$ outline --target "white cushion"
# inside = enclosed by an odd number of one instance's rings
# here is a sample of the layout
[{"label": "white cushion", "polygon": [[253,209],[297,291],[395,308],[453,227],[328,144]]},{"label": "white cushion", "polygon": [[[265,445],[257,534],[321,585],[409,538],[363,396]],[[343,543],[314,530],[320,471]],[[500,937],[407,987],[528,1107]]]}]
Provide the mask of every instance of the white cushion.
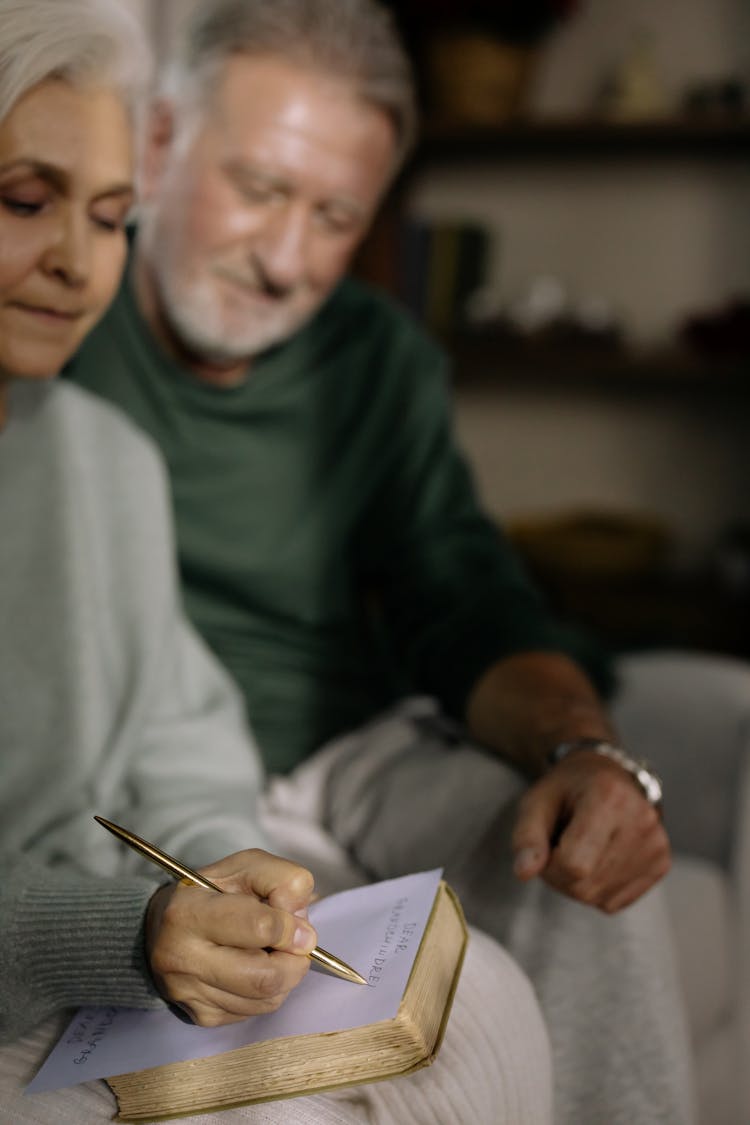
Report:
[{"label": "white cushion", "polygon": [[730,1019],[733,1005],[732,988],[734,951],[736,938],[734,912],[728,878],[719,867],[705,860],[678,855],[665,882],[665,891],[679,959],[679,974],[682,982],[693,1041],[698,1051],[705,1039]]}]

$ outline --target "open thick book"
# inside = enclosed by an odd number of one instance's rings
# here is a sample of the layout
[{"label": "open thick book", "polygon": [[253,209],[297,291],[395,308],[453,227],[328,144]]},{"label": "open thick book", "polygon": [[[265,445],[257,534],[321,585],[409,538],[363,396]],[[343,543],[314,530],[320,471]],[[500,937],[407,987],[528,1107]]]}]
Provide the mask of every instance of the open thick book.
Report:
[{"label": "open thick book", "polygon": [[26,1092],[33,1093],[105,1076],[118,1099],[121,1121],[149,1121],[304,1094],[406,1074],[433,1061],[442,1040],[465,952],[468,931],[458,901],[437,870],[399,878],[339,893],[318,902],[309,912],[321,944],[347,961],[369,981],[367,987],[340,980],[313,968],[279,1011],[221,1028],[205,1029],[182,1023],[170,1013],[111,1008],[81,1009]]}]

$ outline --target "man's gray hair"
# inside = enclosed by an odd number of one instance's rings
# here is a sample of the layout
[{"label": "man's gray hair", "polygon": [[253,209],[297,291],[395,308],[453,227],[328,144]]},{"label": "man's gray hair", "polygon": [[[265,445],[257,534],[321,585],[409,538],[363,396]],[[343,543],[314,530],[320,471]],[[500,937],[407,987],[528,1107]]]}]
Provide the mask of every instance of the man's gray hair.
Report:
[{"label": "man's gray hair", "polygon": [[21,97],[41,82],[52,79],[62,79],[76,85],[89,83],[108,87],[119,94],[133,114],[150,76],[150,49],[141,27],[133,13],[117,0],[0,0],[0,120],[4,119]]},{"label": "man's gray hair", "polygon": [[358,97],[391,117],[396,137],[396,166],[403,160],[412,145],[416,131],[416,99],[411,65],[389,11],[376,0],[200,0],[183,29],[183,36],[165,70],[164,94],[183,105],[206,108],[227,58],[236,55],[271,55],[351,83]]}]

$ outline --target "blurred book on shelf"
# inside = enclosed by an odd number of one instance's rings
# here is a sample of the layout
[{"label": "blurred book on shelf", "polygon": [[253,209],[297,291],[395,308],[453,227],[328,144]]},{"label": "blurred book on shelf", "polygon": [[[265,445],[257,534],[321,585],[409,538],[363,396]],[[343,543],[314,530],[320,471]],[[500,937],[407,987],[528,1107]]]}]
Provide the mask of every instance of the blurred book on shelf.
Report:
[{"label": "blurred book on shelf", "polygon": [[486,278],[490,238],[487,228],[469,221],[434,221],[406,218],[402,224],[399,246],[400,276],[402,280],[401,298],[414,315],[432,331],[442,337],[466,326],[468,305],[472,295],[484,285]]}]

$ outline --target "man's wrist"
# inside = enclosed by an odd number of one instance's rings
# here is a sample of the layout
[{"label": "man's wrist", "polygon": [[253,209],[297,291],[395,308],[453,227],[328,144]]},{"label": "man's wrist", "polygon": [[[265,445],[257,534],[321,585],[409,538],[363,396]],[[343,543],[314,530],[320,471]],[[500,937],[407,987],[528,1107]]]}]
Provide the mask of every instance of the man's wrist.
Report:
[{"label": "man's wrist", "polygon": [[614,761],[630,774],[649,803],[661,813],[663,802],[663,790],[662,781],[648,762],[632,758],[623,748],[605,739],[581,738],[562,742],[556,745],[549,755],[550,765],[558,764],[571,753],[579,751],[589,751]]}]

